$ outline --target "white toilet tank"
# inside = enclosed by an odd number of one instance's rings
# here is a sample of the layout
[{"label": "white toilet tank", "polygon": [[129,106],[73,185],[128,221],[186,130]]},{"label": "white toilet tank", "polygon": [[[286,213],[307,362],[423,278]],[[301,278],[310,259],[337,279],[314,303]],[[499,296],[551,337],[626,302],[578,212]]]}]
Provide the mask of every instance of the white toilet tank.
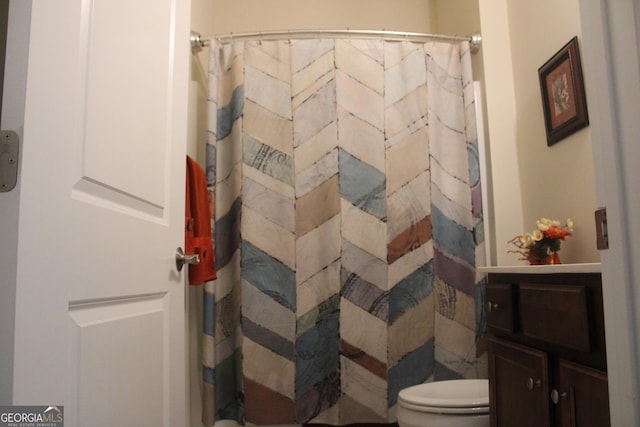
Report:
[{"label": "white toilet tank", "polygon": [[439,381],[417,385],[401,390],[398,397],[397,415],[399,427],[489,427],[489,394],[488,379],[461,379],[455,380]]}]

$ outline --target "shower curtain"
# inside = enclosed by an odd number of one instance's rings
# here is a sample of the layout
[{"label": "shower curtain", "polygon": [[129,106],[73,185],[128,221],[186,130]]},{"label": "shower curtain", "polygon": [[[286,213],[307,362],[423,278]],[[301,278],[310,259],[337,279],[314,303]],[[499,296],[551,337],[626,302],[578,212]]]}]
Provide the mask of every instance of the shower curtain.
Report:
[{"label": "shower curtain", "polygon": [[337,425],[394,422],[397,394],[402,388],[427,381],[477,376],[476,342],[483,329],[482,301],[485,278],[475,271],[484,256],[477,139],[468,43],[422,43],[348,39],[316,39],[242,42],[221,45],[211,42],[209,139],[207,147],[207,173],[211,194],[218,279],[204,286],[203,385],[203,421],[210,426],[219,418],[260,425],[320,423]]}]

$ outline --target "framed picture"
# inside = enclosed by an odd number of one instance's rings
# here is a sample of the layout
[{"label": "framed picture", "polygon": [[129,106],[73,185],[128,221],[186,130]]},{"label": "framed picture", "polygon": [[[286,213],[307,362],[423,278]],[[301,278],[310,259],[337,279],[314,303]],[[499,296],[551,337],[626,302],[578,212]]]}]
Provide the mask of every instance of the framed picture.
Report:
[{"label": "framed picture", "polygon": [[577,37],[575,37],[563,47],[538,70],[541,90],[548,147],[582,128],[586,127],[589,123],[585,95],[580,56]]}]

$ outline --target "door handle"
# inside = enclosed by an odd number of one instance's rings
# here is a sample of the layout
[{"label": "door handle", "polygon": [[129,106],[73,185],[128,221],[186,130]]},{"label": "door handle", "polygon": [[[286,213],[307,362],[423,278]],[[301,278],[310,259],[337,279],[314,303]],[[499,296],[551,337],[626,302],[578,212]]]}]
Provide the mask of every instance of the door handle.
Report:
[{"label": "door handle", "polygon": [[196,265],[200,263],[200,259],[198,254],[185,254],[182,248],[178,247],[176,250],[175,258],[176,262],[176,267],[179,273],[185,264],[189,264]]}]

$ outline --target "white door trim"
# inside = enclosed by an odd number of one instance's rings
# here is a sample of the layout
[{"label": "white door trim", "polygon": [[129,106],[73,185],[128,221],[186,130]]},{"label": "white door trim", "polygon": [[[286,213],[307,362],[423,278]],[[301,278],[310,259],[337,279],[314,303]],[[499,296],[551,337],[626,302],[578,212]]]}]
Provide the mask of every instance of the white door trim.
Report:
[{"label": "white door trim", "polygon": [[638,9],[635,0],[579,0],[583,35],[582,48],[588,101],[590,112],[597,200],[601,206],[606,206],[610,249],[600,251],[602,267],[611,417],[613,426],[640,425],[640,342],[639,338],[640,280],[640,202],[637,189],[631,188],[640,182],[640,168],[636,165],[640,154],[638,139],[640,132],[640,122],[637,115],[640,110],[640,70],[638,56]]}]

